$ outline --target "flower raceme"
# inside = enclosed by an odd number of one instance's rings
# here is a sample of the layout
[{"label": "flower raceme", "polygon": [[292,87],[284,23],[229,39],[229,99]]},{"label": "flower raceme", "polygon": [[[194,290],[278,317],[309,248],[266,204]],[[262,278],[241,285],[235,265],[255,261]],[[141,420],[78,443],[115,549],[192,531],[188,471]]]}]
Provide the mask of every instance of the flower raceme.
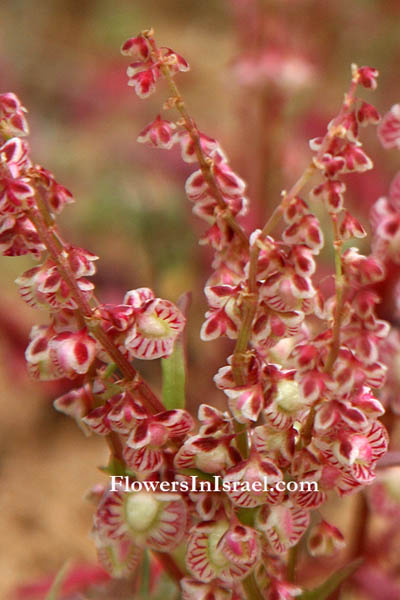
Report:
[{"label": "flower raceme", "polygon": [[[165,562],[166,569],[181,582],[183,598],[293,598],[302,590],[286,580],[287,552],[300,541],[309,526],[311,511],[324,503],[332,492],[340,496],[359,491],[374,481],[376,464],[387,448],[388,434],[378,419],[385,410],[373,391],[383,386],[386,368],[379,357],[390,326],[375,315],[379,297],[372,287],[386,276],[381,254],[393,252],[396,243],[400,183],[395,179],[389,200],[379,201],[373,212],[378,223],[376,246],[380,251],[366,257],[353,245],[343,252],[342,244],[365,236],[365,229],[345,207],[345,175],[373,168],[359,138],[360,126],[380,121],[376,109],[358,96],[360,87],[376,89],[377,70],[353,65],[350,87],[337,116],[328,124],[326,133],[310,142],[312,154],[309,166],[292,188],[282,193],[281,201],[265,226],[248,234],[239,222],[248,209],[245,182],[233,170],[218,141],[197,129],[174,79],[190,67],[184,58],[169,48],[157,46],[151,30],[125,41],[121,52],[133,60],[128,69],[128,83],[140,98],[147,98],[164,79],[170,91],[164,109],[178,112],[176,119],[159,115],[139,133],[138,141],[165,150],[180,149],[182,160],[194,166],[184,187],[195,214],[207,224],[200,243],[209,245],[213,253],[212,270],[204,288],[208,306],[200,337],[207,342],[223,336],[233,340],[234,350],[213,379],[228,401],[225,413],[203,403],[198,412],[199,427],[184,407],[164,407],[131,362],[171,356],[186,324],[180,308],[145,287],[128,291],[120,304],[100,304],[94,295],[95,255],[64,241],[54,222],[57,216],[74,198],[47,170],[31,162],[28,144],[21,138],[29,133],[24,109],[14,94],[0,94],[0,248],[5,256],[29,254],[43,261],[16,279],[22,298],[29,304],[49,312],[49,325],[34,326],[25,355],[31,375],[42,380],[69,377],[77,387],[55,401],[55,408],[73,417],[84,430],[106,437],[113,456],[107,471],[132,481],[180,481],[194,469],[204,479],[217,475],[227,482],[253,483],[267,477],[270,482],[318,481],[318,490],[233,491],[172,493],[102,489],[92,495],[98,499],[93,534],[101,563],[115,577],[126,576],[139,566],[145,547],[162,556],[185,542],[185,566],[174,566],[171,555]],[[321,293],[316,262],[327,238],[315,213],[323,211],[333,227],[335,265],[335,291],[331,296]],[[343,535],[324,520],[312,529],[308,544],[311,555],[325,554],[343,545]],[[380,135],[391,148],[398,141],[398,111],[395,107],[380,127]],[[281,235],[273,237],[280,217],[283,225]],[[308,202],[303,188],[312,181]]]}]

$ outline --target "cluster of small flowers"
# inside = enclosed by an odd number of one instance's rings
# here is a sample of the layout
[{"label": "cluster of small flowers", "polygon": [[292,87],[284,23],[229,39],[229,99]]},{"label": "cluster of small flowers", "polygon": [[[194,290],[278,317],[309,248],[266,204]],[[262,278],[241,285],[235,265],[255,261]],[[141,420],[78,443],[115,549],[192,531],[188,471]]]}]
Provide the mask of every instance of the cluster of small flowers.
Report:
[{"label": "cluster of small flowers", "polygon": [[[333,224],[336,261],[336,292],[326,299],[314,285],[315,259],[325,242],[318,220],[298,191],[283,194],[281,209],[285,224],[281,239],[275,239],[265,230],[255,230],[247,241],[236,219],[246,212],[245,182],[233,172],[217,141],[200,132],[187,112],[173,79],[182,61],[175,52],[158,49],[150,31],[126,41],[121,51],[137,60],[127,71],[140,98],[145,95],[138,86],[138,70],[154,68],[168,81],[173,95],[165,106],[177,108],[182,118],[176,123],[162,119],[160,115],[140,133],[138,140],[166,150],[179,142],[183,160],[198,163],[198,169],[190,175],[184,188],[196,214],[211,225],[201,241],[214,249],[213,273],[204,288],[209,307],[201,332],[203,341],[225,336],[238,341],[235,351],[215,377],[216,386],[226,394],[230,413],[223,413],[205,404],[199,408],[200,432],[187,438],[173,460],[176,470],[194,468],[244,485],[225,494],[191,494],[187,500],[190,528],[185,562],[193,578],[182,580],[183,598],[228,598],[241,591],[240,584],[253,571],[268,598],[290,598],[301,591],[284,580],[285,553],[300,540],[310,523],[310,510],[321,505],[332,490],[342,496],[373,482],[376,463],[387,449],[388,435],[378,419],[385,411],[370,389],[382,387],[386,368],[378,359],[381,340],[387,336],[389,325],[376,317],[375,308],[380,297],[370,288],[384,277],[383,265],[375,255],[363,256],[355,246],[341,253],[342,242],[367,235],[358,220],[343,207],[344,173],[364,172],[373,167],[358,138],[359,127],[380,121],[375,107],[355,96],[358,86],[375,89],[378,72],[373,68],[352,66],[352,83],[338,116],[329,124],[326,136],[310,141],[314,155],[309,171],[322,175],[322,182],[311,189],[311,201],[323,202]],[[323,521],[309,535],[309,550],[314,555],[343,545],[343,538],[337,529]],[[275,490],[255,492],[252,483],[266,479],[271,483],[289,479],[318,481],[319,491],[297,491],[290,495]],[[241,508],[254,508],[254,526],[243,525],[236,515]],[[239,452],[238,431],[245,429],[247,452]],[[110,520],[114,514],[115,495],[107,501]],[[240,348],[240,337],[248,334],[249,348]],[[249,304],[256,307],[246,323]]]},{"label": "cluster of small flowers", "polygon": [[[373,245],[374,252],[383,262],[400,264],[400,173],[397,173],[393,179],[389,188],[389,192],[387,197],[381,197],[373,206],[371,212],[371,222],[374,228]],[[395,148],[400,148],[400,105],[393,106],[389,112],[384,116],[378,128],[378,136],[384,148],[388,149]]]},{"label": "cluster of small flowers", "polygon": [[[385,264],[387,272],[390,278],[391,295],[390,302],[395,306],[395,323],[381,350],[381,359],[388,367],[388,375],[380,397],[385,405],[390,407],[395,414],[400,414],[400,380],[398,374],[398,364],[400,353],[400,329],[396,326],[400,312],[400,303],[399,299],[400,285],[399,271],[400,259],[400,171],[394,177],[389,187],[387,196],[379,198],[372,208],[370,218],[373,229],[372,246],[374,253]],[[383,117],[378,127],[378,137],[383,147],[388,150],[400,148],[400,104],[395,104]]]},{"label": "cluster of small flowers", "polygon": [[[30,306],[46,308],[53,318],[49,326],[34,327],[27,353],[30,372],[39,379],[71,378],[88,373],[95,360],[108,361],[98,342],[89,332],[85,319],[100,324],[109,339],[129,358],[151,359],[169,355],[173,348],[173,342],[183,329],[185,320],[178,308],[167,300],[156,298],[152,290],[145,288],[128,291],[121,305],[98,305],[93,296],[94,284],[85,278],[94,275],[97,257],[87,250],[64,243],[55,227],[55,218],[73,199],[69,191],[58,183],[49,171],[32,163],[29,157],[29,145],[20,138],[29,132],[23,108],[14,93],[0,95],[1,170],[0,231],[0,249],[5,256],[18,256],[29,253],[39,260],[47,249],[47,255],[43,263],[27,271],[17,279],[21,296]],[[92,309],[90,302],[96,302]]]},{"label": "cluster of small flowers", "polygon": [[[94,295],[94,284],[86,278],[95,274],[95,261],[99,258],[86,250],[66,243],[62,238],[55,224],[56,217],[73,199],[69,191],[58,183],[49,171],[30,161],[28,144],[21,138],[29,133],[24,108],[14,93],[0,94],[0,249],[5,256],[18,256],[30,253],[43,262],[22,274],[16,281],[22,298],[31,306],[44,308],[50,314],[50,324],[33,327],[26,357],[30,374],[40,380],[71,379],[79,386],[55,401],[55,408],[75,418],[84,429],[109,436],[114,458],[139,474],[167,468],[171,450],[166,448],[165,459],[161,449],[169,443],[174,447],[193,426],[193,418],[184,410],[166,410],[142,380],[130,360],[166,357],[172,352],[175,340],[182,333],[185,323],[184,315],[172,302],[156,297],[152,290],[145,288],[128,291],[120,305],[99,304]],[[166,548],[180,540],[185,525],[184,504],[181,499],[172,501],[162,496],[148,500],[163,529],[154,535],[154,547]],[[95,527],[95,536],[103,563],[109,564],[114,551],[131,565],[131,557],[137,554],[125,542],[109,543],[108,528]],[[131,513],[136,515],[139,498],[130,500]],[[100,507],[95,523],[102,522]],[[145,530],[143,518],[140,523],[141,532]]]},{"label": "cluster of small flowers", "polygon": [[[314,156],[307,174],[320,173],[323,182],[312,188],[311,200],[324,204],[335,229],[336,285],[335,295],[325,299],[315,285],[316,258],[325,243],[320,223],[300,193],[306,179],[284,194],[277,214],[284,216],[283,236],[276,240],[267,226],[247,236],[237,219],[247,211],[244,181],[234,172],[218,142],[200,132],[186,109],[173,76],[188,69],[186,60],[169,48],[157,48],[151,30],[126,41],[121,51],[135,60],[128,68],[129,83],[141,99],[150,96],[161,77],[167,81],[172,93],[165,106],[180,111],[177,123],[158,117],[140,133],[138,140],[166,150],[179,143],[184,162],[198,164],[184,186],[195,213],[210,226],[201,240],[214,250],[213,272],[204,289],[209,304],[201,334],[204,341],[226,336],[237,341],[233,354],[215,376],[215,384],[226,394],[229,411],[223,412],[204,404],[200,405],[198,433],[190,413],[180,408],[165,410],[132,366],[131,360],[168,357],[184,327],[186,318],[173,303],[156,297],[148,287],[129,291],[120,305],[100,305],[94,295],[94,285],[86,278],[94,275],[96,255],[62,241],[54,219],[73,196],[46,170],[30,162],[28,145],[20,138],[28,133],[23,108],[13,93],[0,96],[1,149],[0,246],[4,255],[31,254],[38,259],[46,252],[44,263],[25,272],[17,281],[22,296],[30,305],[44,307],[51,315],[50,325],[34,327],[26,354],[31,375],[41,379],[70,378],[79,386],[55,401],[56,408],[74,417],[81,426],[108,439],[113,455],[109,471],[136,480],[180,481],[194,471],[206,478],[217,475],[233,485],[228,493],[124,491],[98,486],[91,495],[99,502],[94,521],[94,537],[102,564],[115,576],[126,576],[138,565],[145,547],[155,552],[170,553],[185,539],[188,576],[182,579],[183,600],[244,598],[249,577],[269,600],[289,599],[301,593],[300,588],[286,581],[287,551],[299,541],[310,524],[310,510],[321,505],[332,490],[343,496],[373,482],[375,465],[387,448],[387,433],[378,419],[384,409],[370,389],[382,387],[386,369],[379,359],[379,342],[388,334],[388,325],[375,316],[378,297],[371,287],[385,275],[378,257],[361,255],[356,247],[341,253],[342,242],[366,235],[361,225],[343,206],[344,185],[342,175],[372,168],[358,138],[359,126],[380,120],[375,108],[355,96],[358,86],[375,89],[377,72],[369,67],[353,67],[351,88],[337,117],[329,124],[326,136],[311,141]],[[326,554],[343,545],[343,535],[325,520],[313,527],[307,542],[312,555]],[[320,490],[287,492],[272,486],[284,480],[314,481]],[[246,522],[240,521],[241,509],[248,509]],[[272,487],[264,490],[265,477]]]}]

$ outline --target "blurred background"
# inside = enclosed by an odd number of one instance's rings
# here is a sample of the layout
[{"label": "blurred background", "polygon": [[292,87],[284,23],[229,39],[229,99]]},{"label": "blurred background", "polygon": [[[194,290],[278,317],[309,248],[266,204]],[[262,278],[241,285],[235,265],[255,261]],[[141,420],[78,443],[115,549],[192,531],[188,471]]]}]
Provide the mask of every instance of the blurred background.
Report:
[{"label": "blurred background", "polygon": [[[162,84],[150,99],[141,102],[126,84],[127,60],[118,53],[121,43],[144,28],[153,27],[159,44],[172,47],[189,61],[192,70],[178,79],[189,109],[203,132],[220,140],[236,172],[248,181],[252,212],[245,223],[249,229],[261,225],[279,199],[280,189],[290,187],[309,161],[308,139],[323,134],[328,121],[336,114],[349,81],[351,63],[375,66],[381,71],[378,92],[363,95],[384,114],[400,97],[400,3],[396,0],[203,0],[196,2],[189,0],[2,0],[0,7],[0,79],[2,92],[15,91],[29,111],[33,159],[47,168],[75,195],[77,203],[65,210],[59,222],[66,239],[101,255],[96,278],[97,294],[104,302],[120,302],[126,290],[148,285],[160,296],[175,300],[188,289],[194,293],[189,325],[189,401],[191,408],[206,400],[209,404],[221,404],[221,395],[213,388],[212,377],[230,351],[229,342],[201,343],[199,332],[206,305],[201,291],[210,272],[208,251],[196,243],[204,228],[191,214],[191,208],[184,195],[184,181],[193,168],[182,163],[177,150],[167,152],[146,147],[135,142],[139,131],[158,114],[167,94]],[[73,423],[52,409],[52,399],[69,389],[70,383],[34,383],[27,378],[23,355],[31,326],[46,317],[26,306],[19,297],[13,280],[32,265],[30,258],[0,258],[0,374],[1,390],[0,423],[0,525],[4,550],[0,566],[0,597],[24,583],[24,597],[41,597],[33,593],[70,558],[77,563],[94,563],[95,553],[89,535],[93,507],[83,498],[92,485],[105,478],[96,468],[108,459],[102,439],[86,439]],[[370,204],[386,192],[390,180],[400,165],[399,153],[381,151],[373,131],[365,132],[365,150],[374,157],[375,171],[348,179],[348,203],[367,229]],[[139,368],[157,390],[160,384],[158,365],[143,363]],[[388,291],[381,309],[384,317],[393,321],[392,296]],[[322,255],[328,272],[332,269],[330,251]],[[347,598],[370,598],[365,590]]]}]

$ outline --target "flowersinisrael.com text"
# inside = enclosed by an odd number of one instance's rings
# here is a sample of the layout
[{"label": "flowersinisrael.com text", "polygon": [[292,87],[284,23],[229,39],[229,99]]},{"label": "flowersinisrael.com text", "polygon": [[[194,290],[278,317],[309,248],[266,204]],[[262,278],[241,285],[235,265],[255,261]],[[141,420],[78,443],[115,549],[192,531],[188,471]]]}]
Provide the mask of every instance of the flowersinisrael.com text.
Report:
[{"label": "flowersinisrael.com text", "polygon": [[262,481],[258,480],[252,482],[244,481],[230,481],[224,480],[219,476],[213,476],[213,481],[201,479],[196,475],[192,475],[188,479],[177,481],[130,480],[129,476],[110,476],[111,482],[111,491],[136,492],[142,491],[155,492],[232,492],[254,492],[256,493],[276,491],[281,492],[285,491],[292,492],[318,492],[318,483],[315,481],[279,481],[270,486],[268,483],[268,477],[264,477]]}]

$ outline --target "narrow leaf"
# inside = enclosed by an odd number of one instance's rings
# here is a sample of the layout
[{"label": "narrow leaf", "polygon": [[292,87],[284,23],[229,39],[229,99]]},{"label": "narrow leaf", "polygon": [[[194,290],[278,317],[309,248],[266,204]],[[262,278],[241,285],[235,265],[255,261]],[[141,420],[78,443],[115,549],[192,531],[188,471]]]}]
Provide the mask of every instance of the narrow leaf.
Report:
[{"label": "narrow leaf", "polygon": [[50,589],[45,598],[45,600],[58,600],[59,596],[61,592],[61,588],[66,578],[68,571],[70,567],[69,560],[60,569],[55,577]]},{"label": "narrow leaf", "polygon": [[[174,349],[171,355],[165,359],[161,359],[163,381],[162,388],[163,403],[166,410],[181,409],[185,407],[186,364],[185,355],[185,341],[183,332],[177,339],[175,343]],[[182,295],[178,300],[177,305],[186,317],[188,312],[191,300],[191,294],[189,292]]]},{"label": "narrow leaf", "polygon": [[150,559],[149,554],[146,549],[143,554],[143,558],[141,566],[140,583],[140,595],[145,598],[149,598],[150,596],[151,572],[150,567]]},{"label": "narrow leaf", "polygon": [[363,561],[362,559],[358,559],[341,568],[331,575],[326,581],[316,588],[312,590],[306,590],[299,596],[299,600],[327,600],[332,593],[349,577],[359,568]]}]

